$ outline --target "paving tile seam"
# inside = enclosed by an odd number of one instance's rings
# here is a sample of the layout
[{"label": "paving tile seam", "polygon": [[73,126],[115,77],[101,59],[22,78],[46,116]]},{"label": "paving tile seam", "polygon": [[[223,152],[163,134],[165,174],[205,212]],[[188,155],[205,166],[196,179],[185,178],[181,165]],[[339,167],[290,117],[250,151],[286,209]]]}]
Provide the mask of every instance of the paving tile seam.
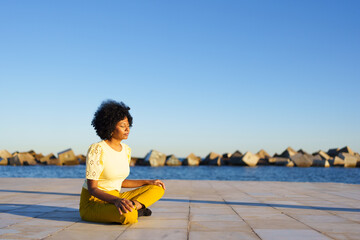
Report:
[{"label": "paving tile seam", "polygon": [[283,212],[280,210],[281,213],[295,220],[296,221],[301,223],[306,226],[322,235],[323,235],[331,239],[337,240],[332,237],[321,231],[316,229],[309,225],[305,223],[300,220],[299,220],[288,214]]},{"label": "paving tile seam", "polygon": [[359,201],[359,199],[355,198],[353,198],[342,195],[335,193],[328,193],[326,194],[334,195],[335,196],[344,198],[349,199],[353,201]]},{"label": "paving tile seam", "polygon": [[115,239],[116,240],[120,240],[120,237],[129,229],[132,224],[128,225],[127,225],[125,229],[123,229],[125,230],[121,232]]},{"label": "paving tile seam", "polygon": [[1,210],[0,213],[8,213],[12,211],[20,210],[28,207],[26,206],[22,206],[24,207],[20,207],[13,209],[5,210]]},{"label": "paving tile seam", "polygon": [[191,208],[191,199],[189,199],[188,214],[188,218],[187,223],[188,221],[187,226],[187,240],[189,240],[190,233],[191,221],[190,223]]},{"label": "paving tile seam", "polygon": [[[233,210],[231,211],[234,211],[237,216],[244,221],[249,228],[250,228],[252,233],[260,239],[262,239],[255,231],[251,226],[245,219],[241,217],[239,213],[237,213],[235,209],[230,205],[226,204]],[[223,200],[225,201],[224,198]]]},{"label": "paving tile seam", "polygon": [[0,228],[0,229],[4,229],[12,227],[12,226],[20,223],[24,223],[30,221],[34,219],[34,217],[28,217],[24,220],[26,221],[16,222],[12,224],[10,224],[4,227]]},{"label": "paving tile seam", "polygon": [[[285,212],[284,212],[280,209],[279,209],[271,204],[267,204],[267,203],[261,200],[258,200],[262,203],[268,205],[275,210],[280,212],[280,213],[285,215],[285,216],[289,217],[302,224],[313,230],[322,235],[326,235],[325,236],[330,238],[331,239],[335,239],[331,237],[327,235],[327,234],[320,231],[299,220],[290,215]],[[303,195],[307,196],[312,197],[310,196],[305,194]],[[245,194],[247,194],[246,192]],[[334,213],[333,215],[335,215]]]},{"label": "paving tile seam", "polygon": [[233,207],[229,204],[228,203],[218,192],[213,186],[212,183],[211,185],[214,189],[216,193],[220,196],[226,205],[230,207],[235,214],[246,223],[246,225],[250,228],[252,233],[257,237],[259,238],[257,239],[262,239],[255,231],[251,226],[245,219],[241,217],[239,213],[237,213]]},{"label": "paving tile seam", "polygon": [[[353,198],[345,197],[341,195],[327,192],[321,191],[324,193],[331,196],[335,196],[344,198],[354,201],[358,201],[358,200]],[[315,199],[319,199],[325,201],[323,200],[328,201],[330,201],[326,199],[328,198],[323,197],[315,197],[311,195],[307,194],[304,194],[304,195],[309,196]],[[314,192],[314,194],[318,194],[318,192]],[[330,202],[338,204],[336,203],[338,202],[333,202],[331,201]],[[347,206],[351,207],[351,206],[344,204]]]},{"label": "paving tile seam", "polygon": [[61,229],[52,233],[51,233],[45,237],[40,239],[43,240],[44,240],[61,232],[65,230],[71,226],[72,226],[80,221],[77,221],[69,225],[64,227],[64,228]]},{"label": "paving tile seam", "polygon": [[[272,206],[272,204],[269,204],[261,200],[259,200],[257,199],[260,202],[265,205],[267,205],[273,209],[280,212],[280,213],[285,215],[293,219],[298,222],[299,222],[321,234],[323,234],[324,233],[320,232],[319,231],[300,221],[296,219],[284,212],[280,209],[275,208],[277,207]],[[244,221],[251,229],[256,235],[257,236],[261,239],[260,237],[248,223],[245,219],[242,218]],[[250,197],[254,197],[252,196],[246,192],[244,192],[239,189],[240,191],[244,193]],[[233,208],[232,207],[233,211],[235,211],[237,213]],[[241,218],[240,214],[239,217]],[[327,236],[326,234],[323,235]],[[330,238],[333,239],[335,238]],[[256,199],[256,197],[254,198]]]},{"label": "paving tile seam", "polygon": [[[349,219],[340,215],[338,215],[332,211],[328,211],[322,210],[325,212],[333,216],[336,216],[341,218],[352,222],[359,223],[359,221],[355,221],[351,219]],[[314,199],[318,199],[323,201],[327,201],[329,200],[319,197],[314,197],[310,195],[308,195],[304,193],[303,195],[310,197]],[[352,208],[352,206],[347,205],[343,203],[346,206],[350,208]],[[330,202],[338,204],[339,203],[335,202],[330,201]],[[336,195],[334,194],[328,194],[331,195]],[[339,196],[342,197],[344,196]],[[347,199],[349,199],[348,197]],[[352,198],[351,200],[353,200]]]}]

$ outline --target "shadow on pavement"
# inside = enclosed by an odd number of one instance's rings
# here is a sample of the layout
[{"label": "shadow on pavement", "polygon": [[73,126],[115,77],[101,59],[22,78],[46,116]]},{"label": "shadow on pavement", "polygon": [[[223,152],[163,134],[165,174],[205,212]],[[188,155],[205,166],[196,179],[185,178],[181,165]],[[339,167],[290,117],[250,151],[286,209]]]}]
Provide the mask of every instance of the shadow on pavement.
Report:
[{"label": "shadow on pavement", "polygon": [[31,204],[6,204],[0,203],[0,213],[4,213],[16,215],[36,218],[43,219],[61,221],[65,221],[76,222],[81,220],[78,209],[74,208],[63,207],[53,206],[35,205]]},{"label": "shadow on pavement", "polygon": [[75,196],[80,196],[80,194],[68,193],[52,192],[48,192],[32,191],[16,190],[8,190],[0,189],[0,192],[5,192],[22,193],[39,194],[43,194],[58,195]]},{"label": "shadow on pavement", "polygon": [[360,212],[360,208],[356,208],[328,207],[311,206],[295,205],[286,204],[264,203],[259,203],[243,202],[223,201],[219,201],[197,200],[189,200],[179,199],[163,198],[158,201],[171,202],[180,202],[201,203],[212,204],[233,205],[247,206],[266,207],[287,208],[300,209],[317,210],[328,211],[332,211],[353,212]]}]

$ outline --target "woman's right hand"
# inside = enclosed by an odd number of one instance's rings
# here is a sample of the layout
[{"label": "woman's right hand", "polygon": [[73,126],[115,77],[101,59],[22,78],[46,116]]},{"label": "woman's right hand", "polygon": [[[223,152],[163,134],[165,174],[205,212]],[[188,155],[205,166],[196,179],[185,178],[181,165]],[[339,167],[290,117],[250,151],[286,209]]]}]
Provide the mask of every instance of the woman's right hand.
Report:
[{"label": "woman's right hand", "polygon": [[115,200],[114,205],[118,208],[120,215],[121,215],[128,212],[133,212],[131,211],[135,208],[134,207],[131,201],[127,199],[123,198],[117,198],[119,199]]}]

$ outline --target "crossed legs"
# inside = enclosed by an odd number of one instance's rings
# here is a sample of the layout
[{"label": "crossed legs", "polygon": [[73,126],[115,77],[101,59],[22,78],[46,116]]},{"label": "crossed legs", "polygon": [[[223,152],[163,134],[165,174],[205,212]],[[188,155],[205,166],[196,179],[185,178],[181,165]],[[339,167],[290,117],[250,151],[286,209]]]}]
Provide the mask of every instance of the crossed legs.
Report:
[{"label": "crossed legs", "polygon": [[164,193],[164,189],[158,186],[154,185],[148,185],[126,192],[120,193],[117,191],[112,191],[106,192],[117,197],[129,199],[135,203],[135,209],[131,212],[125,213],[121,215],[115,205],[104,201],[97,198],[91,195],[87,190],[83,188],[81,194],[80,202],[80,206],[79,210],[81,218],[86,221],[99,222],[115,222],[123,224],[127,224],[136,223],[138,218],[138,210],[143,207],[147,208],[157,201],[162,197]]}]

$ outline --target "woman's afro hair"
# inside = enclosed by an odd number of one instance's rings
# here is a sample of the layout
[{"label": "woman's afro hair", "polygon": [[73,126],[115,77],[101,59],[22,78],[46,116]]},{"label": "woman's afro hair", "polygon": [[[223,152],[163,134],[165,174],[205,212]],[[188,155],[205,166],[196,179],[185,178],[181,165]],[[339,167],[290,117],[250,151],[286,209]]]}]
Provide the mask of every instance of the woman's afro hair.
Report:
[{"label": "woman's afro hair", "polygon": [[113,100],[106,100],[105,102],[104,100],[95,113],[92,121],[92,125],[96,131],[97,135],[103,140],[107,140],[111,138],[111,134],[115,129],[116,125],[119,121],[123,120],[127,117],[131,128],[133,119],[129,112],[130,108],[122,102],[117,102]]}]

